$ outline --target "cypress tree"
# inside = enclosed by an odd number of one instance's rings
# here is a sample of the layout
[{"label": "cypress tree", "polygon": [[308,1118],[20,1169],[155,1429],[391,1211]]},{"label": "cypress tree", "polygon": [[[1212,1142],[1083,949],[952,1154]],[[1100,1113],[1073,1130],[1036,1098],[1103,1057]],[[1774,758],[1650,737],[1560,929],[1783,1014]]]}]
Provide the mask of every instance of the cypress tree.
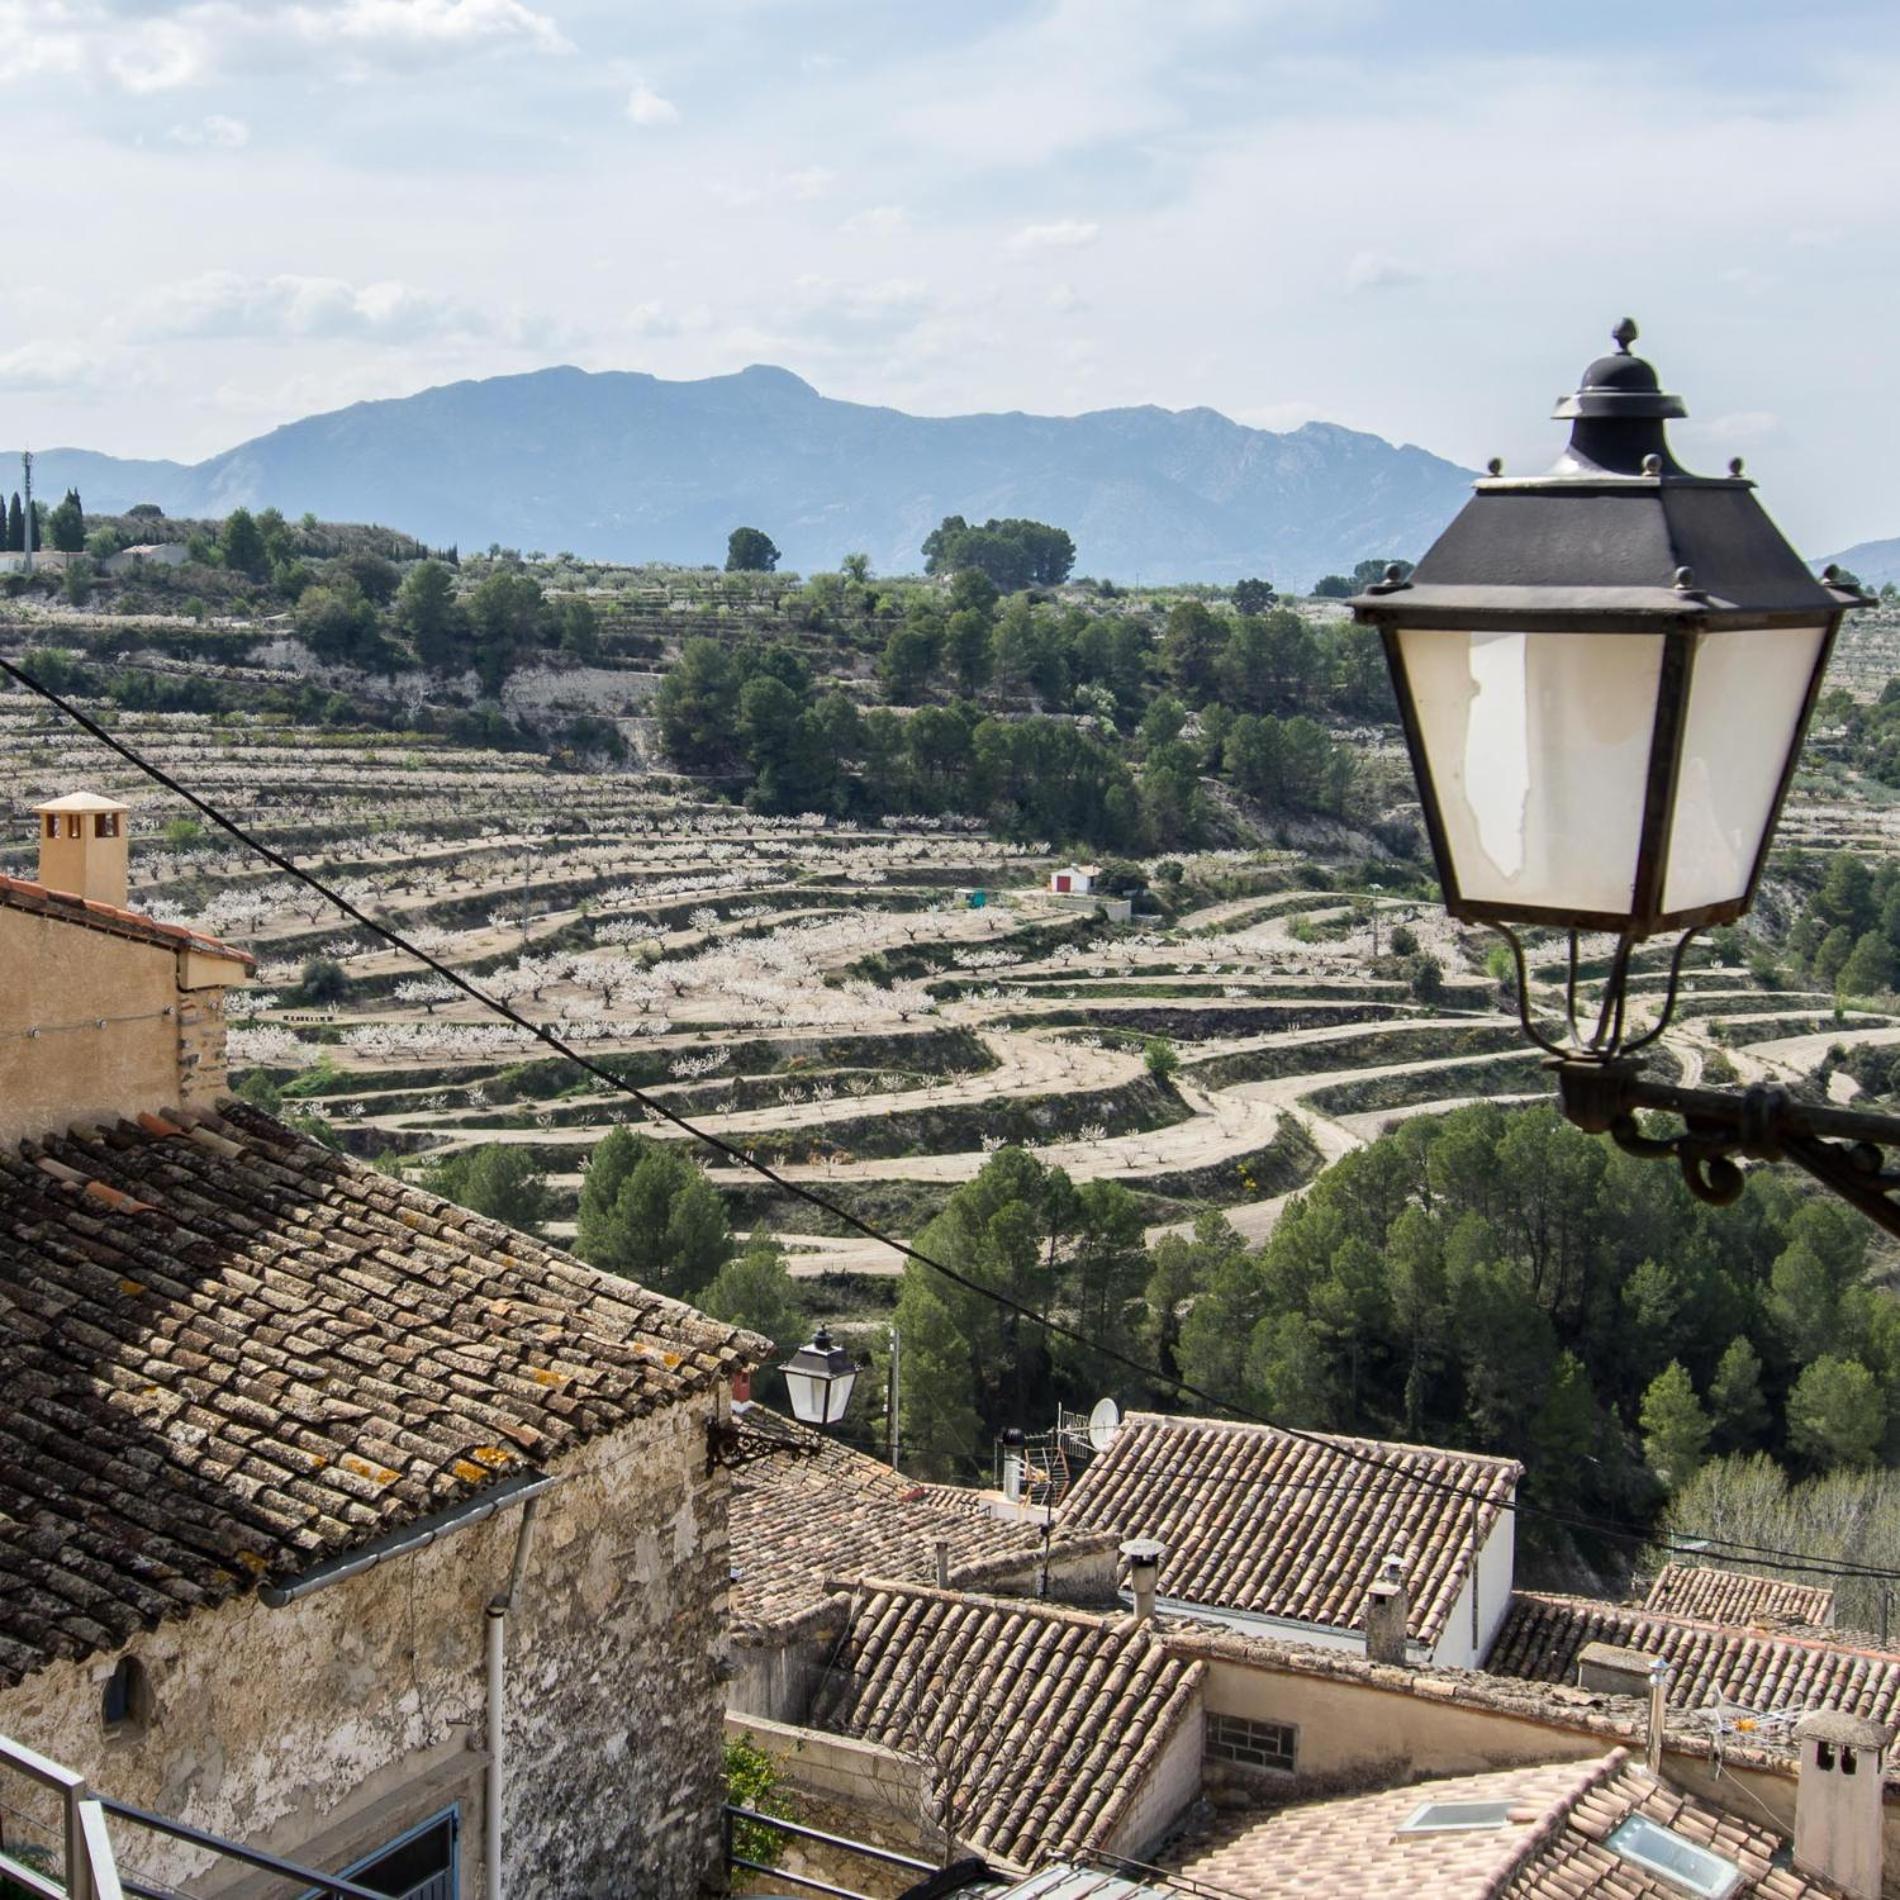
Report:
[{"label": "cypress tree", "polygon": [[14,491],[6,518],[5,551],[24,552],[24,514],[20,492]]}]

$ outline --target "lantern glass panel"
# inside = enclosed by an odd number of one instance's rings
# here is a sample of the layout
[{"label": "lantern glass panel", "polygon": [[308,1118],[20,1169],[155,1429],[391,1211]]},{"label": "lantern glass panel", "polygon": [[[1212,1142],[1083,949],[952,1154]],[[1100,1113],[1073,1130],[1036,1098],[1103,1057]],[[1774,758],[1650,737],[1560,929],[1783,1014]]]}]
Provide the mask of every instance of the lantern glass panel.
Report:
[{"label": "lantern glass panel", "polygon": [[856,1367],[840,1375],[834,1375],[827,1389],[828,1411],[824,1423],[829,1424],[839,1423],[846,1417],[857,1375]]},{"label": "lantern glass panel", "polygon": [[1512,910],[1628,914],[1632,907],[1663,650],[1661,634],[1476,633],[1402,627],[1398,641],[1459,897]]},{"label": "lantern glass panel", "polygon": [[782,1369],[793,1414],[801,1422],[815,1425],[825,1423],[825,1394],[827,1381],[803,1372],[796,1372],[787,1367]]},{"label": "lantern glass panel", "polygon": [[1663,905],[1673,913],[1739,901],[1746,895],[1790,751],[1798,743],[1798,728],[1825,632],[1824,626],[1704,633],[1697,642],[1669,843]]}]

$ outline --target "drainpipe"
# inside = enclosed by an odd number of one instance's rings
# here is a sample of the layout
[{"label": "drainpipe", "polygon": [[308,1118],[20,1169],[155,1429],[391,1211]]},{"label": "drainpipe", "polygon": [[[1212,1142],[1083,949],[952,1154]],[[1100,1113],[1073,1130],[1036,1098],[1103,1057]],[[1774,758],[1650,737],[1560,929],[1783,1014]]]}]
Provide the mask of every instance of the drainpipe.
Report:
[{"label": "drainpipe", "polygon": [[485,1800],[485,1858],[488,1900],[504,1900],[502,1849],[502,1808],[506,1782],[505,1739],[506,1621],[522,1581],[531,1550],[539,1497],[531,1497],[525,1504],[509,1579],[505,1590],[486,1605],[486,1737],[489,1755]]}]

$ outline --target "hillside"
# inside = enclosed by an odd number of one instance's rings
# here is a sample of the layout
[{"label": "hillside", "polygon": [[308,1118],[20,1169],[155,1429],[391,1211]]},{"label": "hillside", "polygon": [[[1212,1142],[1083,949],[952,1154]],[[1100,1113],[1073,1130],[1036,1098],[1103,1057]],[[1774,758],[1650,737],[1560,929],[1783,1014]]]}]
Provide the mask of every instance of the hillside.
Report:
[{"label": "hillside", "polygon": [[827,398],[787,371],[760,366],[694,383],[566,368],[449,385],[297,421],[194,466],[50,449],[37,457],[41,493],[79,486],[90,509],[114,512],[147,500],[174,514],[219,516],[240,505],[383,521],[433,543],[571,551],[586,558],[692,564],[720,561],[729,529],[743,521],[766,528],[798,572],[835,568],[844,552],[861,548],[881,571],[915,571],[923,537],[945,514],[1028,516],[1064,525],[1078,542],[1078,571],[1118,579],[1228,581],[1257,574],[1296,588],[1369,556],[1416,556],[1462,503],[1470,473],[1422,450],[1319,422],[1282,435],[1243,426],[1209,409],[1127,408],[1070,417],[1000,414],[931,418]]}]

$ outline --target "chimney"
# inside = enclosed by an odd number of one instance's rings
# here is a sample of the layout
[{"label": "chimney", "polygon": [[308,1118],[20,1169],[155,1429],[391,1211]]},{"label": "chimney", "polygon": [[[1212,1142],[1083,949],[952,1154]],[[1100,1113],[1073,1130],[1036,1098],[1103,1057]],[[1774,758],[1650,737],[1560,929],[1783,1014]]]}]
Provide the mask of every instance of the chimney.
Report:
[{"label": "chimney", "polygon": [[1577,1660],[1577,1683],[1580,1688],[1599,1694],[1644,1698],[1650,1694],[1652,1669],[1657,1660],[1647,1652],[1630,1646],[1594,1641],[1579,1649]]},{"label": "chimney", "polygon": [[941,1589],[948,1589],[950,1579],[950,1544],[948,1538],[938,1537],[934,1541],[935,1579],[937,1586]]},{"label": "chimney", "polygon": [[1365,1643],[1368,1660],[1403,1668],[1408,1662],[1409,1593],[1406,1585],[1403,1553],[1394,1552],[1384,1559],[1379,1577],[1369,1589],[1365,1612]]},{"label": "chimney", "polygon": [[1127,1561],[1134,1604],[1134,1618],[1137,1623],[1151,1622],[1155,1612],[1159,1565],[1166,1553],[1166,1547],[1158,1540],[1142,1538],[1124,1542],[1120,1547],[1120,1554]]},{"label": "chimney", "polygon": [[122,909],[128,904],[128,806],[90,793],[74,793],[34,808],[39,821],[39,882],[47,887]]},{"label": "chimney", "polygon": [[1655,1658],[1650,1665],[1648,1684],[1648,1701],[1646,1743],[1646,1764],[1652,1774],[1660,1775],[1666,1732],[1668,1689],[1674,1677],[1673,1667],[1662,1658]]},{"label": "chimney", "polygon": [[1817,1711],[1802,1718],[1793,1729],[1799,1757],[1793,1858],[1797,1868],[1831,1882],[1856,1900],[1880,1900],[1883,1870],[1884,1753],[1893,1735],[1890,1727],[1839,1711]]}]

